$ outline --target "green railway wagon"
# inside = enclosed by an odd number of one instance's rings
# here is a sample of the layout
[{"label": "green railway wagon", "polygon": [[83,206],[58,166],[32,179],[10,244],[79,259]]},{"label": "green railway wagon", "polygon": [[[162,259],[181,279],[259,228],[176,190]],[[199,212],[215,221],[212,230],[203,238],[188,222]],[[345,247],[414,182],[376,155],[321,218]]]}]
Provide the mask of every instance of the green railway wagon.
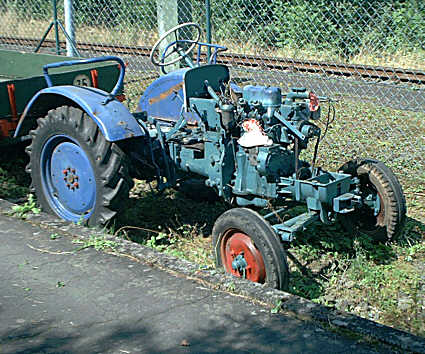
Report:
[{"label": "green railway wagon", "polygon": [[[43,75],[43,66],[52,63],[75,60],[79,58],[68,57],[57,55],[29,53],[0,49],[0,145],[6,145],[27,139],[25,136],[13,138],[14,133],[20,119],[26,107],[33,97],[41,90],[48,86]],[[107,92],[111,91],[117,81],[120,70],[117,63],[105,62],[72,66],[67,66],[54,69],[49,73],[53,86],[68,85],[94,87]],[[25,124],[33,124],[37,117],[34,111],[33,117],[25,119]]]}]

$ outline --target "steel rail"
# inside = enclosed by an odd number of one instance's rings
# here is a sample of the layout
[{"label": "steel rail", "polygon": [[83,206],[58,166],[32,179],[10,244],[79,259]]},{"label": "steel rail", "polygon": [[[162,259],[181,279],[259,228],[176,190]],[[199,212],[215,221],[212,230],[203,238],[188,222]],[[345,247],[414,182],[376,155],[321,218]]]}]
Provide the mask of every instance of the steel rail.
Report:
[{"label": "steel rail", "polygon": [[[220,57],[217,59],[217,63],[221,63],[229,65],[277,70],[283,70],[292,72],[311,73],[315,73],[356,78],[371,79],[377,79],[383,81],[407,82],[419,84],[425,84],[425,70],[417,70],[398,68],[377,66],[346,64],[338,64],[327,62],[294,59],[231,53],[221,53]],[[148,57],[152,47],[144,46],[114,45],[99,43],[88,43],[80,42],[76,45],[78,50],[112,54],[133,55]],[[39,39],[0,36],[0,44],[17,45],[26,45],[33,46],[39,44]],[[41,47],[48,48],[54,48],[55,44],[55,40],[45,40]],[[65,45],[65,41],[60,41],[60,46],[64,51]],[[206,53],[201,54],[206,58]]]}]

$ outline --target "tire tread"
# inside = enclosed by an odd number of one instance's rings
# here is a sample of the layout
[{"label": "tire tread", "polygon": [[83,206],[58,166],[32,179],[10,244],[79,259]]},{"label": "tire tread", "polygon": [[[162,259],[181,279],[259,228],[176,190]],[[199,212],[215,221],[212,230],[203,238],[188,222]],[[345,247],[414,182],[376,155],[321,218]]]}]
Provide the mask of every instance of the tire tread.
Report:
[{"label": "tire tread", "polygon": [[40,167],[34,156],[41,152],[44,136],[47,134],[54,135],[56,129],[64,131],[77,140],[83,149],[90,155],[98,182],[96,202],[94,212],[86,222],[89,225],[103,224],[115,216],[122,206],[122,201],[127,198],[133,182],[129,175],[129,161],[126,155],[116,143],[108,142],[101,133],[95,122],[83,111],[77,107],[63,106],[49,111],[46,117],[37,119],[38,126],[29,133],[33,138],[31,143],[26,150],[30,157],[30,161],[26,169],[38,186],[36,190],[37,200],[43,209],[54,213],[44,195],[39,180]]},{"label": "tire tread", "polygon": [[[340,168],[344,173],[348,173],[354,176],[368,174],[372,179],[376,179],[384,193],[383,197],[385,208],[386,206],[384,221],[383,229],[372,236],[379,241],[389,241],[397,237],[400,233],[405,223],[406,217],[406,200],[401,186],[397,178],[391,170],[385,164],[380,161],[372,159],[357,159],[348,162]],[[341,218],[348,231],[355,225],[351,219],[353,217],[349,213]]]},{"label": "tire tread", "polygon": [[244,233],[248,234],[262,254],[263,259],[266,267],[266,278],[265,282],[267,286],[278,289],[285,290],[288,288],[289,278],[289,268],[287,263],[286,254],[279,239],[277,237],[274,231],[264,218],[256,212],[248,208],[234,208],[225,212],[219,217],[214,225],[212,235],[216,264],[218,268],[224,267],[221,260],[220,245],[224,232],[230,228],[242,229]]}]

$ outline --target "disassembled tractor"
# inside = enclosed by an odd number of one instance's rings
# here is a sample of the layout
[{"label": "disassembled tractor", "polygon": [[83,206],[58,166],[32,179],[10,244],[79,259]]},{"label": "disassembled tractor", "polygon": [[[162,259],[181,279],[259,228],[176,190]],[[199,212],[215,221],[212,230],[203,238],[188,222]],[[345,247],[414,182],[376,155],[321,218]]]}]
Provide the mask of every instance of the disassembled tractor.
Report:
[{"label": "disassembled tractor", "polygon": [[[325,171],[316,164],[319,145],[336,114],[330,99],[318,96],[304,88],[293,88],[284,94],[279,87],[249,85],[242,88],[231,81],[229,67],[216,63],[218,54],[226,47],[199,42],[201,29],[195,23],[186,23],[171,29],[158,40],[151,53],[151,61],[165,72],[146,89],[139,102],[137,112],[132,114],[110,94],[94,89],[86,89],[84,93],[74,89],[71,95],[55,87],[56,93],[79,102],[51,110],[32,132],[33,139],[29,150],[31,159],[30,168],[38,199],[42,206],[67,220],[76,221],[82,219],[89,224],[105,223],[119,210],[132,185],[132,177],[156,180],[158,190],[181,185],[195,177],[234,207],[221,215],[215,223],[212,236],[217,266],[234,275],[281,289],[287,288],[289,275],[283,243],[291,241],[312,222],[334,223],[338,216],[350,232],[364,232],[378,241],[388,241],[399,233],[405,220],[406,208],[402,189],[395,175],[381,162],[371,159],[356,159],[343,164],[338,172]],[[305,212],[284,221],[281,215],[297,204],[305,204]],[[327,102],[329,109],[323,122],[324,132],[314,123],[322,118],[320,102]],[[314,147],[311,162],[301,160],[300,154],[313,141]],[[165,67],[185,62],[188,66],[166,73]],[[200,63],[205,47],[210,54],[206,64]],[[120,61],[121,76],[117,86],[121,85],[125,67]],[[66,184],[65,188],[55,180],[60,174]],[[192,59],[192,50],[197,51],[196,59]]]}]

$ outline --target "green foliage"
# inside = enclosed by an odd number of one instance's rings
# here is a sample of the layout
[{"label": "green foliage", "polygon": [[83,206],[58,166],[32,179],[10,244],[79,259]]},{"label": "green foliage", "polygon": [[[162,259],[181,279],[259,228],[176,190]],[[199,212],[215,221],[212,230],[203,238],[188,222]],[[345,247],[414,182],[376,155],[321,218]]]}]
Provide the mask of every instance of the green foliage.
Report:
[{"label": "green foliage", "polygon": [[17,216],[22,218],[26,218],[28,213],[38,214],[40,213],[40,209],[36,206],[36,201],[33,194],[29,194],[27,200],[24,204],[20,205],[16,205],[12,207],[13,213]]},{"label": "green foliage", "polygon": [[408,262],[412,262],[416,259],[420,257],[424,257],[425,255],[425,243],[417,243],[419,244],[415,244],[408,248],[404,249],[404,253],[405,259]]},{"label": "green foliage", "polygon": [[425,3],[418,0],[384,2],[377,0],[366,1],[358,0],[305,1],[272,0],[266,1],[221,0],[213,2],[212,8],[215,38],[216,42],[223,42],[235,40],[241,43],[249,43],[266,47],[321,50],[330,51],[343,58],[350,58],[366,48],[375,52],[381,50],[392,52],[399,50],[412,50],[423,47],[425,32]]},{"label": "green foliage", "polygon": [[0,3],[0,11],[8,11],[13,12],[24,18],[28,18],[40,20],[51,20],[53,17],[53,9],[52,2],[47,0],[34,2],[25,0],[7,0]]},{"label": "green foliage", "polygon": [[151,30],[155,28],[156,24],[156,0],[129,1],[125,0],[87,0],[83,1],[76,1],[74,5],[76,22],[82,25],[99,26],[104,26],[109,28],[118,26],[121,27],[137,25],[138,28]]},{"label": "green foliage", "polygon": [[169,246],[163,242],[168,239],[168,238],[167,234],[160,232],[160,233],[153,235],[146,241],[146,245],[151,248],[155,249],[159,251],[162,251],[168,247]]},{"label": "green foliage", "polygon": [[252,39],[252,32],[256,33],[258,31],[262,32],[261,26],[263,26],[269,21],[263,21],[271,15],[266,10],[269,6],[270,1],[264,0],[251,1],[241,0],[222,0],[218,1],[213,1],[211,10],[212,14],[212,18],[214,25],[214,31],[217,42],[225,42],[228,40],[239,40],[242,42]]},{"label": "green foliage", "polygon": [[232,291],[230,292],[234,292],[236,288],[236,286],[234,282],[233,281],[231,282],[227,285],[227,290]]},{"label": "green foliage", "polygon": [[[156,25],[156,0],[140,0],[136,1],[116,0],[80,0],[74,2],[74,18],[77,25],[100,26],[104,26],[110,28],[118,26],[121,27],[129,27],[135,25],[140,29],[154,29]],[[52,2],[47,0],[42,1],[12,0],[6,0],[0,3],[0,11],[8,11],[16,13],[21,18],[52,21],[53,17],[53,9]],[[57,7],[59,19],[63,17],[63,1],[57,0]]]},{"label": "green foliage", "polygon": [[142,241],[145,245],[158,251],[166,253],[176,257],[183,258],[200,264],[203,269],[211,268],[212,264],[211,263],[209,250],[194,244],[203,239],[202,236],[202,231],[195,226],[187,224],[184,224],[174,229],[169,228],[169,233],[163,232],[154,233],[144,241]]},{"label": "green foliage", "polygon": [[290,278],[290,293],[306,298],[313,300],[313,301],[317,299],[323,294],[324,288],[319,282],[311,278],[304,275],[298,271],[291,271]]},{"label": "green foliage", "polygon": [[276,303],[275,307],[272,308],[271,311],[272,314],[275,314],[279,312],[282,306],[282,300],[280,300]]},{"label": "green foliage", "polygon": [[[347,278],[351,279],[357,286],[350,291],[351,301],[353,304],[362,302],[368,304],[373,304],[379,308],[379,319],[383,320],[387,323],[395,322],[401,324],[405,328],[412,330],[418,333],[425,333],[425,329],[423,321],[421,320],[423,293],[421,289],[423,285],[423,281],[415,266],[398,261],[387,264],[377,265],[363,257],[357,257],[353,262],[351,266],[346,273]],[[345,293],[342,289],[340,293]]]},{"label": "green foliage", "polygon": [[51,240],[55,240],[61,237],[60,236],[58,233],[52,233],[51,235],[50,233],[50,238]]},{"label": "green foliage", "polygon": [[28,188],[22,185],[22,181],[18,180],[19,178],[10,175],[9,171],[14,168],[12,163],[2,163],[3,166],[0,166],[0,198],[10,198],[23,197],[28,194]]},{"label": "green foliage", "polygon": [[91,235],[89,239],[75,240],[72,243],[83,244],[74,251],[79,251],[83,249],[92,247],[96,250],[114,249],[118,246],[116,242],[111,240],[107,240],[104,236],[99,236]]}]

